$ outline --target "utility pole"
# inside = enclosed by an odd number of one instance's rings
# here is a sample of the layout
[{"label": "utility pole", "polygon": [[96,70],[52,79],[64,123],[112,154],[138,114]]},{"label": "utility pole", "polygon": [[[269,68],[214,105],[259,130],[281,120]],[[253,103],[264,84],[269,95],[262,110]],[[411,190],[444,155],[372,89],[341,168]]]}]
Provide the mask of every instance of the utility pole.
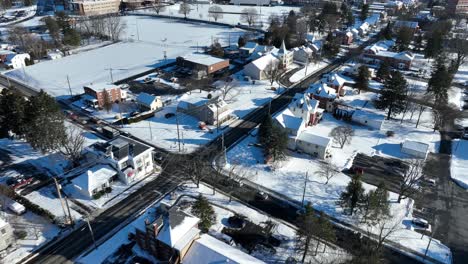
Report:
[{"label": "utility pole", "polygon": [[216,125],[217,133],[219,133],[219,108],[217,103],[216,106],[216,116],[217,114],[216,121]]},{"label": "utility pole", "polygon": [[136,17],[135,21],[136,29],[137,36],[137,40],[140,41],[139,32],[138,21]]},{"label": "utility pole", "polygon": [[308,172],[306,172],[305,177],[304,186],[302,200],[302,206],[304,206],[305,197],[306,189],[308,178]]},{"label": "utility pole", "polygon": [[97,249],[97,245],[95,239],[93,231],[89,221],[89,216],[88,214],[85,218],[88,225],[89,230],[93,241],[94,247],[96,249]]},{"label": "utility pole", "polygon": [[152,141],[152,133],[151,124],[149,120],[148,123],[150,134],[150,138]]},{"label": "utility pole", "polygon": [[178,143],[178,147],[180,153],[181,151],[180,137],[179,124],[178,115],[176,111],[175,117],[176,116],[177,131]]},{"label": "utility pole", "polygon": [[65,220],[66,219],[70,217],[67,217],[67,215],[64,202],[61,195],[61,188],[56,178],[54,177],[53,177],[59,198],[63,211]]},{"label": "utility pole", "polygon": [[71,97],[73,97],[72,89],[71,88],[69,77],[69,75],[67,75],[67,81],[70,94]]},{"label": "utility pole", "polygon": [[110,73],[111,83],[115,82],[113,80],[113,71],[112,73],[113,69],[111,68],[109,68]]},{"label": "utility pole", "polygon": [[65,197],[65,201],[69,217],[70,223],[72,225],[74,225],[74,221],[72,217],[68,201],[67,197]]},{"label": "utility pole", "polygon": [[307,57],[306,61],[305,72],[304,77],[307,76],[308,65],[309,63],[309,58]]}]

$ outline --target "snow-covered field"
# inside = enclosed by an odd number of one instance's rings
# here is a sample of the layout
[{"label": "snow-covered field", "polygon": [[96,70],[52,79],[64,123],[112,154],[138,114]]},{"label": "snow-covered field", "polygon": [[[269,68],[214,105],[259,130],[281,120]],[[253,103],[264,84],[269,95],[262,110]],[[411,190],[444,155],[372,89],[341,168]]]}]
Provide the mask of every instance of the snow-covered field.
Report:
[{"label": "snow-covered field", "polygon": [[[252,8],[256,9],[259,16],[255,24],[257,26],[261,26],[261,28],[266,29],[269,25],[269,17],[272,15],[276,15],[281,16],[286,15],[292,10],[299,13],[300,7],[282,6],[273,6],[269,7],[263,6],[248,6],[226,5],[217,5],[225,12],[230,12],[232,14],[223,14],[217,21],[218,22],[233,25],[239,25],[237,24],[247,25],[247,23],[241,21],[240,18],[242,10],[246,8]],[[215,5],[205,4],[192,4],[190,13],[186,16],[189,18],[210,21],[214,21],[214,19],[208,15],[209,8]],[[184,17],[184,14],[179,14],[180,4],[176,4],[170,6],[160,13],[162,15],[178,17]],[[137,13],[150,14],[156,14],[156,12],[150,8],[151,9],[140,10],[136,11]]]},{"label": "snow-covered field", "polygon": [[126,41],[51,61],[47,61],[27,67],[23,70],[12,70],[2,74],[38,89],[43,89],[55,97],[70,96],[67,80],[68,76],[73,94],[83,94],[83,86],[92,83],[111,82],[110,72],[112,67],[113,80],[115,81],[152,69],[156,66],[164,63],[164,51],[166,51],[169,59],[197,51],[197,47],[209,46],[212,40],[217,39],[222,45],[226,45],[230,42],[237,43],[238,37],[244,33],[240,30],[200,23],[186,23],[146,16],[125,16],[123,18],[127,25],[123,38]]},{"label": "snow-covered field", "polygon": [[[200,96],[198,89],[174,99],[171,105],[167,106],[161,111],[157,112],[154,117],[135,123],[123,126],[123,130],[130,133],[135,136],[170,151],[178,152],[178,144],[177,121],[175,117],[165,118],[166,113],[176,113],[177,103],[182,99],[186,99],[193,96]],[[253,84],[243,79],[242,71],[234,75],[237,84],[233,89],[229,91],[225,99],[229,106],[237,117],[241,118],[258,107],[265,104],[274,97],[284,90],[273,91],[268,81],[257,81]],[[181,148],[183,152],[191,152],[201,146],[206,144],[223,132],[223,128],[218,132],[215,127],[211,127],[211,132],[206,130],[202,130],[198,127],[199,119],[186,114],[178,113],[178,119],[180,126],[179,134],[181,139]],[[275,83],[273,86],[278,87]]]},{"label": "snow-covered field", "polygon": [[32,213],[33,212],[28,211],[24,214],[20,216],[13,214],[8,210],[3,212],[2,213],[2,217],[12,226],[15,231],[25,231],[27,234],[24,239],[17,239],[15,245],[5,251],[6,256],[1,259],[1,263],[15,263],[29,254],[47,240],[49,240],[59,234],[60,229],[56,226],[52,224],[46,219]]},{"label": "snow-covered field", "polygon": [[456,181],[459,185],[468,190],[468,141],[466,140],[459,139],[452,142],[452,147],[451,170],[451,175],[452,179]]},{"label": "snow-covered field", "polygon": [[[300,256],[295,252],[295,230],[288,225],[264,215],[257,211],[234,200],[230,202],[228,197],[217,192],[214,196],[210,187],[201,184],[200,188],[196,188],[193,184],[189,184],[185,190],[176,192],[176,196],[185,195],[197,196],[200,192],[213,204],[216,216],[216,222],[210,229],[216,233],[220,232],[225,225],[227,218],[237,213],[246,217],[255,224],[262,225],[268,220],[271,220],[278,224],[274,232],[275,237],[281,238],[282,242],[280,246],[275,248],[276,254],[262,254],[262,252],[254,251],[252,255],[268,263],[283,263],[290,256],[300,260]],[[144,221],[148,215],[154,213],[154,208],[151,208],[108,240],[99,246],[98,250],[92,250],[89,254],[78,259],[79,263],[101,263],[111,254],[117,250],[123,244],[128,243],[128,232],[134,232],[135,228],[144,228]],[[344,250],[338,249],[325,248],[324,252],[321,245],[318,255],[306,260],[312,263],[342,263],[350,257]],[[167,197],[163,201],[168,204],[173,204],[175,201]],[[183,198],[187,200],[192,198]],[[134,248],[137,252],[140,250]]]}]

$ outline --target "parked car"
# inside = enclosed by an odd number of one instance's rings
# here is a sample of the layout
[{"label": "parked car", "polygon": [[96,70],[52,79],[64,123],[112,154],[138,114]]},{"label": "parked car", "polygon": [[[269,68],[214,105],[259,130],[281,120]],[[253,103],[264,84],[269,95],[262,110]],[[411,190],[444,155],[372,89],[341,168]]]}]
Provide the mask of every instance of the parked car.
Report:
[{"label": "parked car", "polygon": [[168,119],[175,116],[175,114],[173,113],[167,113],[163,116],[166,116],[164,117]]},{"label": "parked car", "polygon": [[17,189],[25,186],[31,183],[32,183],[33,179],[32,177],[27,178],[25,177],[15,177],[17,178],[12,178],[7,181],[7,184],[13,189]]},{"label": "parked car", "polygon": [[429,228],[429,224],[427,220],[420,218],[413,218],[412,220],[412,224],[420,228],[424,228],[425,229]]},{"label": "parked car", "polygon": [[267,193],[262,191],[258,191],[255,196],[257,199],[262,200],[267,200],[269,197]]},{"label": "parked car", "polygon": [[8,203],[7,208],[13,212],[18,215],[20,215],[26,212],[26,208],[21,204],[15,201],[12,201]]}]

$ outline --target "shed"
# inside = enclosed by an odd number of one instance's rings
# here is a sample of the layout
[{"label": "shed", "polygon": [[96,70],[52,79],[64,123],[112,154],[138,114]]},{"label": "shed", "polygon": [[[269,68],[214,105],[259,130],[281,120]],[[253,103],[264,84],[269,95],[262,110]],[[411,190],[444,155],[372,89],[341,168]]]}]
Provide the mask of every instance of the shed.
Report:
[{"label": "shed", "polygon": [[425,143],[415,141],[405,140],[401,145],[401,152],[412,156],[417,158],[426,159],[427,156],[429,151],[429,145]]},{"label": "shed", "polygon": [[136,98],[136,100],[138,104],[143,111],[150,110],[152,111],[157,110],[157,109],[162,107],[162,101],[159,96],[155,96],[142,92]]},{"label": "shed", "polygon": [[326,158],[329,153],[329,148],[330,150],[332,140],[328,137],[325,137],[314,134],[309,131],[304,131],[296,138],[296,148],[306,153],[322,159]]}]

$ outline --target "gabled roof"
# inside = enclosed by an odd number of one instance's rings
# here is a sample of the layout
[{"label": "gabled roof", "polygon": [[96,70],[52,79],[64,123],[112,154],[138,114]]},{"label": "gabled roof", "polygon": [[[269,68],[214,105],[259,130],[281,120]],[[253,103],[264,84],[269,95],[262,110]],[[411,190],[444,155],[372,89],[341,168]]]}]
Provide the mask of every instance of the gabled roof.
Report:
[{"label": "gabled roof", "polygon": [[279,63],[279,61],[276,57],[271,54],[266,54],[266,55],[259,58],[248,64],[250,64],[254,65],[257,69],[262,70],[264,70],[269,64],[270,63]]},{"label": "gabled roof", "polygon": [[256,48],[258,44],[254,42],[247,42],[244,46],[239,49],[252,50]]},{"label": "gabled roof", "polygon": [[307,131],[303,131],[297,138],[297,140],[304,142],[309,143],[320,146],[327,147],[331,144],[331,138],[327,137],[320,136],[312,133],[311,132],[306,130]]},{"label": "gabled roof", "polygon": [[203,234],[199,239],[195,240],[193,244],[183,260],[183,264],[217,263],[248,264],[260,264],[264,263],[264,262],[245,253],[207,234]]},{"label": "gabled roof", "polygon": [[294,131],[298,132],[302,127],[304,122],[302,118],[298,117],[297,117],[292,113],[290,109],[287,108],[282,112],[275,117],[275,119],[283,128],[287,128],[293,131]]},{"label": "gabled roof", "polygon": [[90,168],[84,173],[73,179],[72,182],[75,186],[90,193],[95,189],[102,186],[102,184],[107,183],[113,176],[118,173],[108,165],[99,164]]},{"label": "gabled roof", "polygon": [[427,153],[429,148],[429,145],[425,143],[415,141],[405,140],[402,145],[402,148],[407,149],[413,150],[418,152]]},{"label": "gabled roof", "polygon": [[307,93],[309,93],[315,96],[322,98],[335,99],[336,97],[336,90],[323,83],[318,83],[320,84],[315,84],[311,85],[307,91]]},{"label": "gabled roof", "polygon": [[163,226],[157,235],[157,239],[172,248],[188,233],[189,233],[191,229],[195,228],[200,219],[181,210],[177,207],[173,207],[162,215],[162,220]]},{"label": "gabled roof", "polygon": [[146,93],[145,92],[141,92],[136,98],[137,102],[138,102],[144,105],[149,106],[157,99],[157,97]]},{"label": "gabled roof", "polygon": [[394,26],[397,28],[404,27],[410,28],[413,29],[417,29],[419,26],[418,22],[410,21],[405,21],[400,20],[396,21]]},{"label": "gabled roof", "polygon": [[223,59],[219,58],[204,54],[197,53],[193,53],[182,57],[185,59],[184,60],[201,65],[208,66],[221,62],[226,61],[226,59]]}]

